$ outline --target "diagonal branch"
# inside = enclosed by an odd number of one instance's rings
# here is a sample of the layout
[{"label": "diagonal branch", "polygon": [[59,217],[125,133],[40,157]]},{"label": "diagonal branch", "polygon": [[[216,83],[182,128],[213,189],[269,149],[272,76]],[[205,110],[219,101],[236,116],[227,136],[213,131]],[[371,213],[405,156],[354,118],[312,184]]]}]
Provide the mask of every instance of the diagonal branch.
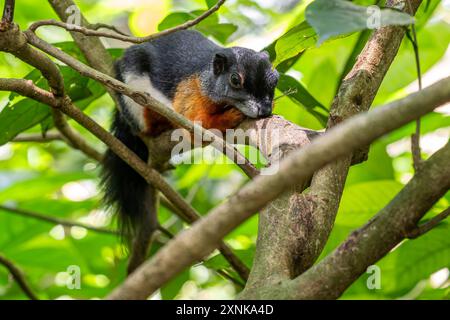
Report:
[{"label": "diagonal branch", "polygon": [[328,163],[350,153],[358,148],[369,144],[383,135],[429,112],[450,100],[450,76],[419,92],[368,113],[358,115],[331,129],[325,134],[316,138],[311,144],[299,150],[295,151],[280,163],[278,172],[273,175],[261,175],[246,185],[226,202],[213,209],[207,216],[179,235],[158,252],[153,258],[145,263],[124,282],[125,283],[110,294],[109,299],[144,299],[196,260],[212,252],[219,240],[271,201],[279,196],[286,189],[295,185],[300,181],[305,181],[314,172]]},{"label": "diagonal branch", "polygon": [[[45,26],[57,26],[71,32],[77,32],[89,37],[104,37],[138,44],[156,39],[168,35],[177,31],[188,29],[198,24],[216,12],[224,4],[226,0],[219,0],[215,5],[196,18],[177,26],[145,37],[138,37],[128,36],[114,30],[115,32],[98,31],[98,28],[104,27],[111,28],[108,26],[103,24],[93,25],[88,25],[88,27],[80,26],[73,24],[69,24],[54,20],[46,20],[35,22],[30,26],[30,30],[34,32],[40,27]],[[55,2],[54,0],[50,2]]]},{"label": "diagonal branch", "polygon": [[15,266],[13,262],[12,262],[6,258],[4,256],[0,255],[0,264],[6,267],[27,297],[32,300],[39,300],[39,299],[34,293],[31,289],[29,285],[28,285],[22,272],[19,268]]}]

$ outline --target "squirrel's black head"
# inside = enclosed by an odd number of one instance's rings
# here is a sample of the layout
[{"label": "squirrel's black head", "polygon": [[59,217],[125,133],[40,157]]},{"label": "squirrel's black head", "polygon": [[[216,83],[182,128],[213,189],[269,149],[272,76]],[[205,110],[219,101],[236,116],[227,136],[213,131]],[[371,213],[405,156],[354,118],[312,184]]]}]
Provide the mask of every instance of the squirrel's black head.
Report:
[{"label": "squirrel's black head", "polygon": [[208,95],[214,102],[227,104],[236,108],[250,118],[258,118],[270,116],[272,114],[274,91],[279,78],[279,74],[272,66],[269,59],[269,55],[265,52],[256,52],[250,49],[238,47],[233,47],[217,51],[211,59],[210,67],[202,76],[204,87]]}]

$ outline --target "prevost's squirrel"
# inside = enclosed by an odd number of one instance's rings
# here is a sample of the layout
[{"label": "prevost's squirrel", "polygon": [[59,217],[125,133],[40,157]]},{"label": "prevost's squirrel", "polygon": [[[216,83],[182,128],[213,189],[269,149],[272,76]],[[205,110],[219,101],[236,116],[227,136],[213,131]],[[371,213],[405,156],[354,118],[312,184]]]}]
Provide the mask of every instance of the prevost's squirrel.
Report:
[{"label": "prevost's squirrel", "polygon": [[[272,114],[274,93],[279,76],[270,63],[269,56],[266,52],[256,52],[250,49],[239,47],[224,48],[217,45],[196,31],[183,30],[167,35],[152,41],[130,47],[116,64],[116,77],[136,89],[148,93],[155,98],[172,105],[174,110],[191,120],[199,122],[206,129],[218,129],[222,131],[236,127],[245,117],[254,118],[268,117]],[[138,174],[109,149],[105,158],[102,175],[106,204],[116,208],[121,231],[139,241],[146,242],[157,226],[157,217],[151,217],[149,212],[154,200],[153,188]],[[138,135],[156,136],[172,127],[168,120],[147,108],[140,106],[128,97],[120,95],[120,112],[116,112],[112,126],[113,134],[144,161],[148,160],[148,150]]]}]

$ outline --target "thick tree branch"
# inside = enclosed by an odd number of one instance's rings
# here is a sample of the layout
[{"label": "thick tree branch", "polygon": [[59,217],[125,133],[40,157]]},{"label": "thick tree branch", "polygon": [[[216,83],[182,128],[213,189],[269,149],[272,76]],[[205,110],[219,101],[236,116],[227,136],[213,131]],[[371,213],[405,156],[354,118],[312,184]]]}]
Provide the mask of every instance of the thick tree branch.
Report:
[{"label": "thick tree branch", "polygon": [[[101,27],[109,27],[103,24],[97,25],[89,25],[84,23],[80,26],[73,24],[69,24],[53,20],[46,20],[35,22],[30,26],[30,30],[35,31],[40,27],[45,26],[57,26],[73,33],[77,32],[90,37],[104,37],[137,44],[150,41],[168,35],[177,31],[188,29],[196,25],[217,11],[224,4],[226,0],[219,0],[215,5],[196,18],[177,26],[145,37],[139,37],[127,36],[120,32],[108,32],[96,30]],[[55,7],[56,0],[49,0]]]},{"label": "thick tree branch", "polygon": [[151,260],[145,263],[108,297],[111,299],[144,299],[177,274],[197,260],[212,252],[219,240],[257,211],[265,206],[267,202],[276,198],[286,189],[295,185],[300,181],[305,181],[311,174],[331,161],[350,153],[359,147],[367,145],[381,136],[431,111],[440,105],[450,101],[450,78],[447,78],[419,92],[368,113],[358,115],[342,124],[331,129],[325,134],[316,138],[311,144],[297,151],[292,152],[286,159],[282,161],[276,174],[259,176],[242,188],[226,202],[212,210],[207,216],[179,235],[158,252]]},{"label": "thick tree branch", "polygon": [[4,256],[0,255],[0,264],[6,267],[27,297],[32,300],[39,300],[38,298],[31,289],[29,285],[28,285],[22,272],[19,268],[15,266],[13,262],[12,262],[6,258]]},{"label": "thick tree branch", "polygon": [[0,39],[0,51],[9,52],[19,59],[34,67],[39,70],[47,81],[53,94],[57,96],[64,96],[64,82],[61,74],[57,66],[52,62],[50,58],[41,52],[36,50],[27,43],[27,39],[23,33],[19,29],[17,25],[13,24],[10,28],[2,32]]},{"label": "thick tree branch", "polygon": [[[268,280],[277,283],[281,281],[292,279],[306,270],[315,262],[324,247],[334,223],[349,168],[353,161],[359,161],[367,159],[367,146],[362,146],[360,150],[341,158],[337,161],[326,166],[314,174],[309,191],[302,193],[306,181],[299,181],[295,188],[261,212],[256,255],[256,259],[261,259],[260,263],[254,263],[248,284],[241,297],[251,297],[251,291],[257,291],[259,285],[267,285]],[[374,31],[349,74],[344,78],[331,107],[328,127],[330,128],[346,119],[369,109],[385,75],[396,55],[402,41],[405,31],[403,27],[387,27]],[[412,1],[412,7],[415,12],[421,1]],[[387,6],[395,6],[400,1],[388,1]]]},{"label": "thick tree branch", "polygon": [[339,297],[360,275],[366,271],[367,267],[375,263],[403,240],[415,228],[417,223],[421,218],[450,188],[450,166],[448,160],[450,156],[450,143],[425,162],[422,168],[397,196],[383,209],[363,227],[352,233],[344,243],[319,263],[277,292],[276,298],[305,299],[334,299]]}]

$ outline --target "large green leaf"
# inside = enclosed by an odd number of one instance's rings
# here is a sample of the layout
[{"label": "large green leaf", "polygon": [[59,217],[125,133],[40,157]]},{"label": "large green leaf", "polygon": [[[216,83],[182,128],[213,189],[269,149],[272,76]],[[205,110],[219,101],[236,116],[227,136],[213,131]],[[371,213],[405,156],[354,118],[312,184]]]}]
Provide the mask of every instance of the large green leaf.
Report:
[{"label": "large green leaf", "polygon": [[415,240],[406,240],[403,244],[380,261],[379,265],[382,269],[382,287],[384,291],[397,295],[402,294],[412,289],[420,280],[425,279],[435,272],[441,269],[450,267],[450,223],[444,222],[428,233]]},{"label": "large green leaf", "polygon": [[387,146],[387,142],[384,140],[376,142],[370,146],[369,156],[368,160],[360,164],[351,167],[346,181],[346,186],[353,184],[372,181],[385,180],[394,180],[395,176],[392,159],[388,154],[386,150]]},{"label": "large green leaf", "polygon": [[[415,240],[407,240],[400,245],[375,264],[380,268],[381,284],[381,288],[376,290],[369,290],[366,283],[370,275],[366,272],[356,281],[352,285],[345,293],[343,299],[373,299],[380,298],[387,299],[400,298],[404,296],[409,296],[408,292],[412,292],[418,283],[429,278],[431,274],[444,268],[450,268],[450,237],[448,236],[450,231],[450,223],[444,222],[431,231]],[[440,299],[448,295],[448,291],[435,291],[425,290],[422,297],[419,291],[410,297]]]},{"label": "large green leaf", "polygon": [[403,185],[400,183],[393,180],[380,180],[353,184],[345,188],[336,221],[336,224],[348,226],[356,228],[367,222],[370,218],[380,210],[402,189]]},{"label": "large green leaf", "polygon": [[317,37],[316,33],[312,27],[308,24],[309,23],[305,21],[290,29],[288,32],[278,39],[275,45],[276,57],[273,63],[275,67],[282,62],[296,56],[300,53],[309,48],[315,46],[317,41]]},{"label": "large green leaf", "polygon": [[376,27],[378,28],[390,25],[409,25],[414,22],[414,18],[407,14],[402,12],[390,9],[381,9],[377,12],[373,12],[367,7],[354,4],[348,1],[340,0],[316,0],[307,7],[306,12],[306,18],[309,23],[317,33],[319,37],[318,44],[322,43],[332,37],[348,34],[359,31]]}]

